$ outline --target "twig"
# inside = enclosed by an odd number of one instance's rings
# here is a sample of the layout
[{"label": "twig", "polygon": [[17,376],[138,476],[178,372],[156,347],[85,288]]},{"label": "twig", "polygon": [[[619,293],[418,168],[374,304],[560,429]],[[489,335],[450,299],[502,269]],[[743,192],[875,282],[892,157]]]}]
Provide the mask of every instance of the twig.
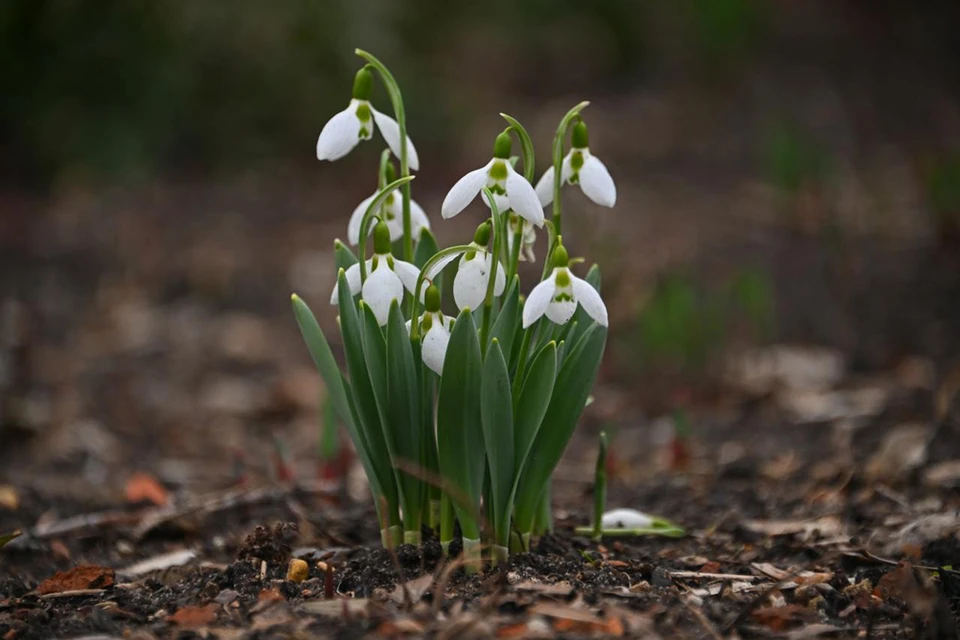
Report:
[{"label": "twig", "polygon": [[716,573],[704,573],[692,571],[669,571],[670,577],[689,579],[702,579],[725,580],[732,580],[753,582],[761,578],[751,575]]},{"label": "twig", "polygon": [[689,610],[711,637],[715,640],[724,640],[716,628],[699,607],[695,607],[684,598],[680,598],[680,600],[685,607]]},{"label": "twig", "polygon": [[71,590],[45,594],[38,596],[42,600],[48,600],[72,597],[93,596],[98,596],[103,594],[105,590],[103,589],[79,589],[75,590]]}]

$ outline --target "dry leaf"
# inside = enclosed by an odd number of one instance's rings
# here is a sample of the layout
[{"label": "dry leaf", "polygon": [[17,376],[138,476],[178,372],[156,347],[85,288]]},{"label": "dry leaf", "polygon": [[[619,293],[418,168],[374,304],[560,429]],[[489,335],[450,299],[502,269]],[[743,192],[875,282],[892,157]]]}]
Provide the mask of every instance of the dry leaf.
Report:
[{"label": "dry leaf", "polygon": [[0,507],[12,511],[16,511],[19,507],[19,498],[18,493],[12,485],[0,485]]},{"label": "dry leaf", "polygon": [[204,606],[186,606],[179,609],[169,618],[171,622],[183,627],[193,628],[205,626],[210,624],[216,620],[216,612],[218,605],[212,603]]},{"label": "dry leaf", "polygon": [[100,589],[112,586],[114,582],[114,570],[109,568],[95,565],[81,565],[64,572],[58,572],[53,576],[47,579],[37,587],[36,592],[39,595],[69,591],[91,589]]},{"label": "dry leaf", "polygon": [[156,571],[165,570],[172,567],[185,565],[196,557],[196,552],[187,549],[173,551],[149,558],[134,564],[120,571],[121,574],[132,577],[135,577]]},{"label": "dry leaf", "polygon": [[783,631],[788,628],[811,617],[812,612],[805,607],[798,605],[786,605],[777,607],[765,607],[754,610],[751,615],[755,621],[777,632]]},{"label": "dry leaf", "polygon": [[802,534],[805,539],[815,534],[821,537],[831,537],[841,535],[843,531],[842,521],[837,516],[827,516],[811,520],[772,520],[768,521],[758,520],[747,520],[742,524],[747,530],[764,535],[773,536],[793,535]]},{"label": "dry leaf", "polygon": [[125,494],[127,501],[132,503],[149,502],[158,506],[164,506],[168,504],[169,500],[169,495],[167,491],[158,480],[151,475],[144,473],[134,473],[129,479],[126,485]]}]

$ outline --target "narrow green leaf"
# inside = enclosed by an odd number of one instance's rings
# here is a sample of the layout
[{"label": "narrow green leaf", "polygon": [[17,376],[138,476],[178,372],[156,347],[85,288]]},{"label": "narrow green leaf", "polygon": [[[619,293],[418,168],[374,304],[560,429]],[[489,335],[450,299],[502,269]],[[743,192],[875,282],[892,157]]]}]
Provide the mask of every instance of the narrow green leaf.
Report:
[{"label": "narrow green leaf", "polygon": [[427,227],[421,229],[420,237],[415,252],[414,259],[414,263],[417,267],[422,269],[426,262],[439,251],[439,247],[433,234]]},{"label": "narrow green leaf", "polygon": [[509,526],[512,509],[511,498],[514,482],[515,467],[514,460],[514,428],[511,391],[511,382],[499,341],[495,338],[492,342],[483,365],[480,392],[481,419],[488,466],[492,500],[490,515],[497,543],[505,547],[509,542]]},{"label": "narrow green leaf", "polygon": [[479,393],[482,371],[482,363],[477,329],[470,311],[465,309],[457,319],[450,337],[438,394],[437,423],[438,458],[442,476],[449,485],[447,492],[454,503],[464,536],[476,540],[480,534],[477,519],[485,466],[483,434],[481,422]]},{"label": "narrow green leaf", "polygon": [[351,249],[339,240],[335,240],[334,247],[335,247],[334,256],[337,270],[342,269],[346,270],[347,269],[358,262],[357,256],[353,253]]},{"label": "narrow green leaf", "polygon": [[502,305],[498,313],[490,334],[492,339],[499,341],[504,358],[509,362],[517,333],[517,327],[521,321],[519,297],[520,293],[519,277],[515,275],[510,282],[505,295],[502,299]]},{"label": "narrow green leaf", "polygon": [[532,446],[539,431],[551,399],[553,392],[557,368],[556,344],[551,342],[541,351],[528,368],[515,409],[515,430],[514,437],[515,459],[515,477],[519,479]]},{"label": "narrow green leaf", "polygon": [[7,533],[0,534],[0,547],[2,547],[11,541],[21,536],[22,535],[22,531],[18,529]]},{"label": "narrow green leaf", "polygon": [[533,527],[538,502],[571,437],[586,403],[600,365],[607,335],[606,328],[595,323],[572,349],[561,367],[555,383],[552,396],[540,429],[534,441],[531,454],[527,459],[516,495],[516,510],[517,526],[521,533],[529,533]]},{"label": "narrow green leaf", "polygon": [[389,453],[383,433],[376,397],[364,354],[363,330],[356,303],[349,290],[343,270],[341,269],[338,280],[339,307],[341,320],[341,329],[348,371],[353,392],[353,408],[358,418],[358,433],[362,436],[369,454],[375,476],[392,513],[398,504],[398,491]]},{"label": "narrow green leaf", "polygon": [[[420,414],[421,391],[417,363],[398,303],[391,304],[387,326],[386,349],[386,369],[388,400],[388,419],[394,442],[395,460],[422,470],[423,466],[423,425]],[[419,532],[425,488],[421,479],[401,469],[398,476],[398,481],[405,497],[404,506],[404,530]]]}]

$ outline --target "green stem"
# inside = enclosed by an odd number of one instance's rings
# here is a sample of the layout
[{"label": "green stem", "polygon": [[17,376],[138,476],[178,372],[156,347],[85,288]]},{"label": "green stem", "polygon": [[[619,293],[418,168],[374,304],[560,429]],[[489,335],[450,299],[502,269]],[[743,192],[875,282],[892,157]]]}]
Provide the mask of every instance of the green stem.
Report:
[{"label": "green stem", "polygon": [[523,238],[523,229],[524,223],[523,219],[518,216],[518,224],[517,228],[514,232],[514,239],[512,251],[508,261],[508,280],[512,278],[517,272],[519,267],[519,260]]},{"label": "green stem", "polygon": [[[383,63],[370,53],[358,48],[355,53],[366,60],[371,66],[377,70],[388,92],[399,129],[400,143],[400,177],[405,178],[410,176],[407,142],[405,111],[399,86],[391,72]],[[405,183],[402,190],[402,200],[404,261],[413,262],[413,244],[410,209],[410,185]]]},{"label": "green stem", "polygon": [[607,482],[606,466],[607,446],[608,442],[606,432],[601,431],[599,438],[599,448],[595,471],[594,504],[594,510],[593,537],[595,541],[599,541],[602,536],[602,519],[606,504]]},{"label": "green stem", "polygon": [[379,164],[378,185],[378,189],[383,189],[387,184],[387,180],[388,164],[390,160],[391,152],[389,148],[382,150]]},{"label": "green stem", "polygon": [[534,526],[533,530],[535,535],[540,536],[553,531],[552,504],[552,479],[548,479],[538,504],[534,522]]},{"label": "green stem", "polygon": [[379,191],[368,206],[361,220],[359,241],[358,256],[360,267],[361,277],[361,281],[365,281],[367,275],[366,270],[366,243],[369,232],[369,226],[372,220],[388,196],[395,190],[402,185],[406,184],[413,180],[415,176],[408,176],[399,178]]},{"label": "green stem", "polygon": [[564,141],[570,124],[576,119],[584,108],[589,105],[589,101],[583,101],[572,108],[564,117],[559,124],[553,143],[553,158],[554,178],[552,219],[557,235],[561,234],[561,225],[562,219],[560,195],[562,183],[562,170]]},{"label": "green stem", "polygon": [[500,223],[500,214],[492,193],[487,187],[483,187],[483,193],[490,205],[492,218],[493,246],[489,254],[491,258],[491,264],[484,305],[479,336],[482,356],[485,356],[494,296],[496,278],[499,266],[500,247],[502,240],[502,233]]},{"label": "green stem", "polygon": [[447,493],[442,493],[440,503],[440,542],[445,556],[448,553],[450,544],[454,536],[454,511],[452,501]]},{"label": "green stem", "polygon": [[528,182],[533,183],[535,176],[535,159],[534,146],[531,137],[524,127],[515,119],[504,113],[499,114],[510,124],[510,128],[517,134],[521,144],[521,155],[524,167],[524,176]]}]

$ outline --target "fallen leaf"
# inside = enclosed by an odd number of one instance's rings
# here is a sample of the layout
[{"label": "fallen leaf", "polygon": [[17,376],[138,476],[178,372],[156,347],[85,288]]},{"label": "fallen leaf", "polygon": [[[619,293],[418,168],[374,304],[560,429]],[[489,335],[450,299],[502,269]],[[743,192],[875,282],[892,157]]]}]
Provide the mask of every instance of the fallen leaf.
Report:
[{"label": "fallen leaf", "polygon": [[375,631],[375,635],[379,637],[393,637],[405,635],[421,635],[424,631],[423,625],[409,618],[401,618],[394,620],[388,620],[382,623]]},{"label": "fallen leaf", "polygon": [[44,581],[37,588],[35,592],[39,595],[69,591],[91,589],[100,589],[112,586],[114,582],[114,570],[109,568],[95,565],[81,565],[64,572],[59,572]]},{"label": "fallen leaf", "polygon": [[795,535],[802,534],[805,539],[816,534],[822,537],[831,537],[841,535],[843,531],[842,521],[837,516],[826,516],[821,518],[810,520],[772,520],[768,521],[756,520],[748,520],[743,523],[744,528],[755,533],[771,536]]},{"label": "fallen leaf", "polygon": [[19,530],[15,530],[5,534],[0,534],[0,548],[1,548],[12,540],[22,535],[22,532]]},{"label": "fallen leaf", "polygon": [[353,616],[366,613],[369,602],[370,601],[364,598],[359,599],[347,598],[337,598],[339,599],[320,600],[307,602],[302,605],[303,610],[309,613],[322,616],[339,618],[345,615]]},{"label": "fallen leaf", "polygon": [[144,473],[134,473],[129,479],[126,484],[125,493],[127,501],[131,503],[149,502],[158,506],[164,506],[168,504],[169,500],[169,496],[167,491],[157,479],[151,475]]},{"label": "fallen leaf", "polygon": [[15,488],[10,485],[0,485],[0,507],[12,511],[18,510],[19,506],[19,497]]},{"label": "fallen leaf", "polygon": [[120,570],[121,574],[132,577],[140,576],[151,572],[164,570],[172,567],[185,565],[196,557],[196,552],[187,549],[173,551],[149,558],[134,564],[124,569]]},{"label": "fallen leaf", "polygon": [[924,482],[927,486],[934,487],[952,488],[960,485],[960,460],[948,460],[930,466],[924,471],[923,476]]},{"label": "fallen leaf", "polygon": [[191,628],[200,627],[208,625],[215,621],[216,617],[216,612],[218,605],[212,603],[204,606],[186,606],[179,609],[168,619],[179,626]]},{"label": "fallen leaf", "polygon": [[929,425],[912,423],[899,426],[890,431],[883,440],[874,454],[868,461],[865,468],[866,474],[871,480],[898,480],[914,469],[923,464],[927,458],[927,450],[930,437],[930,429]]},{"label": "fallen leaf", "polygon": [[765,607],[754,610],[751,615],[756,622],[765,626],[776,632],[780,632],[805,620],[810,618],[812,612],[805,607],[798,605],[786,605],[777,607]]},{"label": "fallen leaf", "polygon": [[404,588],[409,595],[412,604],[417,604],[434,583],[434,577],[430,574],[425,575],[407,582],[394,588],[390,596],[392,600],[398,604],[404,604],[405,601]]}]

